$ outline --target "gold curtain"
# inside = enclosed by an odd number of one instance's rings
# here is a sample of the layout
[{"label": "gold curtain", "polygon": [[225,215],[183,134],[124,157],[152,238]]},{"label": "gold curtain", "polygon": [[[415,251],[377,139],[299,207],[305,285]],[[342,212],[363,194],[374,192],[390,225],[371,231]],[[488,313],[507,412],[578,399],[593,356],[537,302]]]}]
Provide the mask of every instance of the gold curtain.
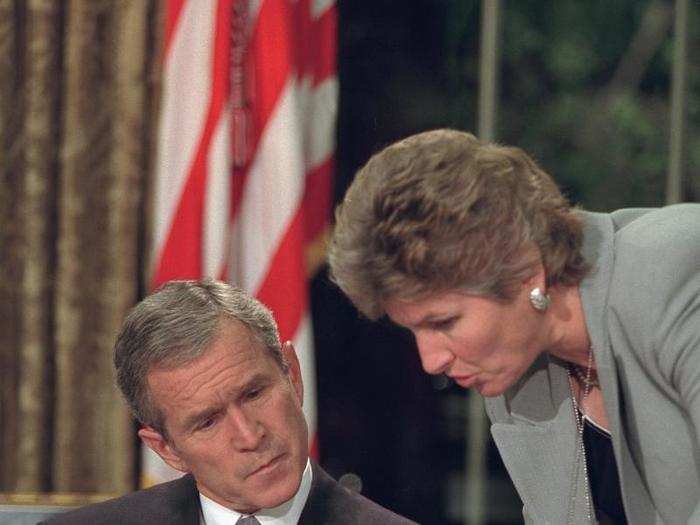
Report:
[{"label": "gold curtain", "polygon": [[134,488],[136,443],[131,420],[114,384],[111,355],[114,338],[126,310],[138,299],[142,285],[149,164],[155,118],[154,103],[160,6],[156,0],[26,0],[0,0],[0,492],[123,492]]}]

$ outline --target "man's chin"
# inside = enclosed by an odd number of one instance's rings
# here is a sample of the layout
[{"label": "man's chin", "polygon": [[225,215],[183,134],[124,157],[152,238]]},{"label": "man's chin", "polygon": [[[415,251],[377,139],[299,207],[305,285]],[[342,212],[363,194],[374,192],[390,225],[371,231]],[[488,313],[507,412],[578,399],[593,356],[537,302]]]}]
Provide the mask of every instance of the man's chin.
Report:
[{"label": "man's chin", "polygon": [[300,485],[303,471],[297,471],[289,461],[287,465],[280,465],[279,471],[266,473],[257,477],[249,488],[255,499],[255,503],[261,508],[273,508],[283,504],[293,498],[298,490]]},{"label": "man's chin", "polygon": [[292,499],[295,495],[299,487],[300,481],[295,484],[294,479],[284,479],[272,484],[256,483],[252,484],[248,483],[244,492],[237,489],[235,494],[231,493],[224,497],[201,486],[198,486],[198,490],[208,498],[228,508],[244,514],[252,514],[262,509],[268,509],[277,507]]},{"label": "man's chin", "polygon": [[273,488],[270,487],[263,489],[255,495],[255,504],[259,509],[261,508],[268,509],[277,507],[291,500],[295,495],[300,484],[294,484],[293,480],[291,480],[287,483],[277,485]]},{"label": "man's chin", "polygon": [[238,481],[236,485],[225,486],[217,485],[218,491],[211,491],[211,487],[198,483],[198,490],[210,499],[226,507],[243,513],[250,514],[261,509],[268,509],[277,507],[287,502],[293,498],[299,489],[306,463],[301,467],[299,459],[293,454],[283,454],[269,463],[261,466],[257,469]]}]

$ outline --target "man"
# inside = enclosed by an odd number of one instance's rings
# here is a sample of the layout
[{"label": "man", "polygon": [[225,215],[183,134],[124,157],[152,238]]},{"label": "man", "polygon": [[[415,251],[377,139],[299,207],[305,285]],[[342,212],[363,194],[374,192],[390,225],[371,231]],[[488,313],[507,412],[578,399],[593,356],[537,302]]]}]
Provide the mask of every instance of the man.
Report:
[{"label": "man", "polygon": [[291,343],[280,344],[277,328],[270,312],[259,302],[233,286],[215,281],[172,281],[137,305],[129,314],[116,343],[114,360],[120,389],[140,423],[139,437],[169,465],[186,474],[180,479],[96,505],[85,507],[50,520],[50,524],[180,524],[233,525],[237,523],[270,525],[323,524],[408,524],[413,523],[340,486],[308,457],[308,429],[302,412],[303,386],[298,361]]}]

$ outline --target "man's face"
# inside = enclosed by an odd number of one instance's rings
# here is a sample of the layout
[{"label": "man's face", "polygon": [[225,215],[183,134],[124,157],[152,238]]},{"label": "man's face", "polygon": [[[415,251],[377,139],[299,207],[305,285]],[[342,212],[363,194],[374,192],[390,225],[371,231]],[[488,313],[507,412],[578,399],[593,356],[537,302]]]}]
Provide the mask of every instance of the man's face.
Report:
[{"label": "man's face", "polygon": [[284,345],[283,352],[290,366],[289,373],[285,374],[270,354],[245,326],[235,321],[221,321],[216,338],[204,354],[191,363],[175,368],[157,368],[150,371],[147,378],[153,403],[162,410],[168,435],[167,440],[151,427],[144,427],[139,433],[142,439],[169,464],[180,471],[192,473],[202,494],[227,507],[245,513],[276,506],[292,498],[298,489],[308,456],[308,432],[301,405],[303,391],[298,361],[291,345]]}]

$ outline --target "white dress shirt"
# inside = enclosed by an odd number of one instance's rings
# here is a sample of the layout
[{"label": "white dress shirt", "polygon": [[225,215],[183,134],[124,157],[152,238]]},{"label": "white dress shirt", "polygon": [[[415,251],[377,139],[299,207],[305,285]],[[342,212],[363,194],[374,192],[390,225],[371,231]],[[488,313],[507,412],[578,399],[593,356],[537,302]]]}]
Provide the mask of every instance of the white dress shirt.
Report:
[{"label": "white dress shirt", "polygon": [[[312,468],[308,459],[299,488],[294,496],[289,500],[276,507],[269,509],[261,509],[253,514],[262,525],[297,525],[300,516],[308,498],[311,487],[312,477]],[[202,517],[201,521],[203,525],[234,525],[241,516],[246,516],[234,510],[227,508],[199,493],[202,511]]]}]

